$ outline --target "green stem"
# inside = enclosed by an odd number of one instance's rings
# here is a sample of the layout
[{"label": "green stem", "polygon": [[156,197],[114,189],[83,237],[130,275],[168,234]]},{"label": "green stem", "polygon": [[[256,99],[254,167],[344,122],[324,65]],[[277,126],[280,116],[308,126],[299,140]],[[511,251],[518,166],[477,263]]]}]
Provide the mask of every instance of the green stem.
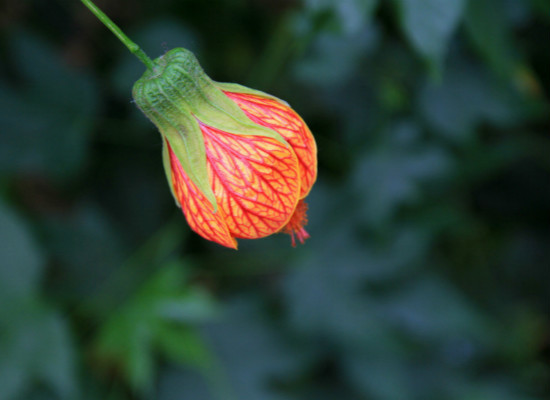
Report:
[{"label": "green stem", "polygon": [[147,68],[151,70],[154,68],[154,63],[139,46],[135,43],[127,36],[123,32],[110,18],[106,15],[90,0],[80,0],[103,24],[114,33],[117,37],[140,61],[144,63]]}]

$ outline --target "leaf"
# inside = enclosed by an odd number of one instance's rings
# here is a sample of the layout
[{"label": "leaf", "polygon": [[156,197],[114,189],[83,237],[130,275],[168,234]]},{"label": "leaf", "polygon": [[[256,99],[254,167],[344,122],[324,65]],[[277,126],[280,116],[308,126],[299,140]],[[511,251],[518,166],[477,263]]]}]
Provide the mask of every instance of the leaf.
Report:
[{"label": "leaf", "polygon": [[345,361],[344,369],[349,379],[359,391],[369,398],[375,399],[394,400],[408,399],[412,398],[413,389],[410,381],[408,367],[402,358],[393,356],[383,357],[374,357],[367,355],[355,354]]},{"label": "leaf", "polygon": [[436,182],[441,181],[453,171],[453,162],[449,155],[437,146],[425,146],[414,150],[390,149],[381,149],[364,158],[357,168],[353,177],[353,185],[356,192],[361,194],[363,199],[358,208],[357,212],[365,222],[379,226],[392,218],[402,206],[414,204],[421,202],[424,194],[422,184],[428,182]]},{"label": "leaf", "polygon": [[145,314],[138,309],[125,308],[120,313],[115,313],[102,327],[94,349],[95,357],[106,369],[110,368],[119,371],[130,386],[143,393],[149,393],[152,388],[154,373],[154,359],[152,342],[154,323],[150,316]]},{"label": "leaf", "polygon": [[161,400],[233,400],[227,392],[220,393],[220,396],[215,397],[209,387],[207,382],[202,375],[196,371],[179,367],[177,368],[171,366],[162,370],[159,378],[158,389],[156,399]]},{"label": "leaf", "polygon": [[462,61],[453,62],[447,72],[444,81],[439,84],[428,83],[420,93],[420,109],[429,124],[437,134],[457,143],[466,143],[470,141],[478,125],[483,122],[490,122],[496,125],[510,125],[520,121],[526,115],[528,106],[513,88],[488,75],[481,67]]},{"label": "leaf", "polygon": [[333,86],[350,79],[361,59],[371,52],[374,48],[379,38],[377,32],[372,28],[368,27],[347,36],[341,36],[326,32],[322,32],[316,36],[309,52],[299,62],[295,63],[294,69],[294,73],[298,79],[310,85]]},{"label": "leaf", "polygon": [[510,75],[513,71],[515,60],[513,56],[513,42],[512,35],[504,12],[494,12],[502,6],[502,2],[495,0],[485,0],[481,1],[469,1],[466,13],[465,24],[469,38],[494,70],[503,74]]},{"label": "leaf", "polygon": [[365,26],[376,8],[379,2],[378,0],[341,0],[336,2],[329,0],[305,0],[305,6],[306,10],[311,13],[319,13],[325,11],[330,11],[337,19],[338,23],[344,34],[349,35],[357,32]]},{"label": "leaf", "polygon": [[[378,30],[370,22],[371,16],[378,4],[378,0],[344,0],[340,1],[320,0],[305,0],[305,14],[294,21],[297,38],[294,42],[302,40],[309,35],[312,41],[306,54],[297,61],[294,66],[294,73],[298,79],[310,85],[333,86],[350,79],[361,59],[373,51],[380,37]],[[329,21],[324,23],[331,26],[326,29],[320,29],[318,20],[326,21],[328,15]]]},{"label": "leaf", "polygon": [[0,367],[0,399],[11,399],[26,392],[37,382],[47,386],[52,389],[63,399],[73,399],[76,393],[76,383],[74,357],[71,339],[65,321],[53,310],[37,302],[26,301],[17,303],[12,302],[10,308],[0,310]]},{"label": "leaf", "polygon": [[443,58],[446,52],[448,43],[458,24],[462,15],[465,0],[395,0],[399,13],[401,26],[407,37],[416,50],[431,63],[433,67],[439,69]]},{"label": "leaf", "polygon": [[522,388],[502,375],[496,377],[491,377],[484,381],[474,381],[462,383],[461,385],[456,385],[454,400],[461,400],[465,399],[478,400],[540,400],[544,397],[539,397],[534,395],[535,391],[531,390],[529,392]]},{"label": "leaf", "polygon": [[164,354],[166,358],[181,365],[185,365],[197,368],[205,373],[208,373],[208,369],[212,367],[213,363],[213,359],[208,347],[197,330],[189,327],[176,327],[169,325],[159,325],[157,329],[155,342],[159,350]]},{"label": "leaf", "polygon": [[167,320],[171,320],[175,322],[194,323],[198,323],[207,321],[217,315],[217,308],[213,300],[209,294],[199,288],[190,288],[186,294],[171,298],[164,301],[160,300],[157,304],[155,314]]},{"label": "leaf", "polygon": [[342,351],[353,351],[376,343],[376,348],[383,352],[397,345],[396,339],[375,313],[376,303],[363,292],[368,276],[374,275],[373,270],[381,271],[384,267],[368,252],[359,250],[359,244],[349,241],[349,233],[337,232],[332,231],[330,242],[322,245],[321,249],[300,266],[287,275],[283,283],[283,297],[288,315],[288,322],[293,329],[305,338],[306,342],[327,341],[331,346],[316,349],[315,352],[329,351],[333,348]]},{"label": "leaf", "polygon": [[2,131],[0,138],[0,172],[22,172],[42,174],[59,179],[67,179],[75,176],[81,166],[86,156],[88,138],[92,127],[92,121],[96,114],[98,95],[94,80],[86,74],[68,67],[48,43],[23,31],[19,31],[13,34],[10,44],[12,60],[19,79],[16,83],[0,81],[0,109],[11,111],[6,113],[0,113],[0,124]]},{"label": "leaf", "polygon": [[0,302],[5,302],[11,299],[17,298],[18,299],[31,297],[35,293],[44,264],[42,253],[22,220],[9,209],[0,202]]},{"label": "leaf", "polygon": [[550,22],[550,3],[545,0],[530,0],[529,3],[530,3],[532,8],[537,11],[538,15],[542,18],[543,18],[548,22]]},{"label": "leaf", "polygon": [[217,380],[218,384],[227,387],[223,392],[229,399],[280,400],[287,398],[269,384],[275,380],[293,376],[297,372],[297,368],[303,361],[303,357],[291,349],[283,340],[275,328],[269,325],[258,311],[253,300],[245,298],[240,298],[232,301],[223,320],[217,323],[211,324],[203,329],[205,340],[211,347],[213,352],[219,359],[219,364],[222,368],[221,375],[210,377]]},{"label": "leaf", "polygon": [[388,299],[383,309],[386,318],[413,338],[424,341],[432,346],[445,345],[451,346],[455,345],[459,346],[456,340],[486,345],[491,342],[491,334],[495,331],[493,322],[468,303],[464,296],[445,281],[436,277],[427,277],[410,283],[410,287],[405,288]]},{"label": "leaf", "polygon": [[164,357],[194,367],[203,368],[209,363],[208,354],[194,333],[192,324],[209,319],[214,315],[213,301],[203,292],[196,288],[190,287],[186,279],[185,266],[178,262],[165,265],[138,290],[119,310],[110,314],[110,318],[102,327],[95,342],[94,349],[95,357],[103,364],[105,369],[112,368],[121,371],[124,378],[133,388],[142,393],[152,393],[156,369],[156,355],[159,351]]},{"label": "leaf", "polygon": [[56,290],[68,297],[79,301],[89,298],[100,290],[104,290],[103,284],[107,281],[113,272],[123,261],[123,248],[120,235],[114,227],[112,222],[104,212],[96,206],[88,204],[76,205],[72,211],[62,216],[56,215],[51,215],[43,222],[42,227],[46,233],[45,243],[50,256],[55,260],[59,275],[53,282]]}]

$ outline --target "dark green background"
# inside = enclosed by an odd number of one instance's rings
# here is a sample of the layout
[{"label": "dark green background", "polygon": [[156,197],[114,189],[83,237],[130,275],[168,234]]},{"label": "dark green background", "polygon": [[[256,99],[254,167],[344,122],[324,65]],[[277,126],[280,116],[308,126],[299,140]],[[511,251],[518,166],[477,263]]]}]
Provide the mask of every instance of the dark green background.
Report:
[{"label": "dark green background", "polygon": [[205,70],[215,80],[236,82],[264,90],[288,101],[308,121],[319,147],[319,179],[308,198],[311,240],[293,250],[286,234],[255,241],[241,240],[239,252],[225,249],[193,234],[173,202],[162,168],[160,135],[132,103],[131,86],[145,69],[79,1],[2,0],[0,12],[0,400],[98,399],[225,400],[532,400],[550,397],[550,105],[550,2],[546,0],[222,0],[97,1],[99,5],[153,58],[180,45],[195,51]]}]

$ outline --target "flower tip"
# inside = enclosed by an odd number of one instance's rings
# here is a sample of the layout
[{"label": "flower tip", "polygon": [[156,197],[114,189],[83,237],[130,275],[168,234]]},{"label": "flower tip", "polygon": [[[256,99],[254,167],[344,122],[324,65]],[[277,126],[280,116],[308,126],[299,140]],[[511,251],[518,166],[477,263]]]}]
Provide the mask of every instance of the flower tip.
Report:
[{"label": "flower tip", "polygon": [[292,247],[296,247],[296,242],[295,238],[299,239],[300,244],[304,244],[306,239],[310,238],[310,236],[308,232],[303,227],[297,230],[293,230],[289,233],[291,237],[291,243]]},{"label": "flower tip", "polygon": [[292,247],[296,247],[296,237],[300,243],[304,244],[306,239],[310,238],[309,234],[304,227],[307,223],[307,204],[302,198],[298,203],[294,212],[292,216],[286,225],[283,229],[283,232],[289,234],[291,237],[291,243]]}]

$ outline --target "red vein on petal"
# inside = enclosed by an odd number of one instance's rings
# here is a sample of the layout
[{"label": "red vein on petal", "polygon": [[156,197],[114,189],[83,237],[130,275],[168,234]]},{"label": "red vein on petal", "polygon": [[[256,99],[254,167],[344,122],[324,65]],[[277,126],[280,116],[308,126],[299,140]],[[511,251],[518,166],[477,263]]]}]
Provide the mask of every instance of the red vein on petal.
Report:
[{"label": "red vein on petal", "polygon": [[276,100],[245,93],[223,92],[239,106],[252,121],[276,131],[292,146],[298,158],[299,162],[301,181],[301,190],[300,199],[307,195],[315,181],[317,172],[316,144],[311,132],[305,123],[296,112],[286,105]]},{"label": "red vein on petal", "polygon": [[237,135],[224,132],[199,122],[204,138],[209,174],[218,205],[223,210],[227,225],[232,236],[244,238],[260,238],[279,231],[290,218],[296,206],[300,190],[300,181],[297,158],[292,149],[274,139],[266,137]]},{"label": "red vein on petal", "polygon": [[168,143],[165,143],[168,147],[170,158],[172,180],[175,194],[191,229],[206,239],[213,241],[227,247],[233,248],[237,249],[237,242],[230,234],[228,227],[224,220],[223,211],[219,209],[215,214],[211,203],[189,178]]}]

